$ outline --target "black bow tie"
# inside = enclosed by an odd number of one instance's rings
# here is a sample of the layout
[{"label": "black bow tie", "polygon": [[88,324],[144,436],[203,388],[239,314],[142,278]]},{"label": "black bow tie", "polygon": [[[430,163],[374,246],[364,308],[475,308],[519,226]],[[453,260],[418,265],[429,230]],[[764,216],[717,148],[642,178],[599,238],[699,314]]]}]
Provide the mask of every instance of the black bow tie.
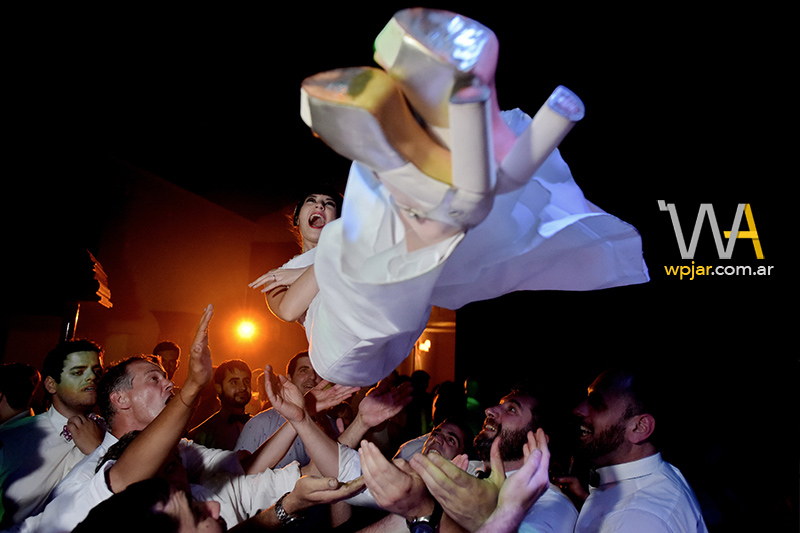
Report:
[{"label": "black bow tie", "polygon": [[600,483],[600,477],[596,470],[592,468],[592,469],[589,470],[589,480],[588,482],[590,486],[595,487],[599,487]]},{"label": "black bow tie", "polygon": [[241,423],[246,423],[251,418],[249,414],[243,413],[245,414],[230,414],[228,418],[228,424]]}]

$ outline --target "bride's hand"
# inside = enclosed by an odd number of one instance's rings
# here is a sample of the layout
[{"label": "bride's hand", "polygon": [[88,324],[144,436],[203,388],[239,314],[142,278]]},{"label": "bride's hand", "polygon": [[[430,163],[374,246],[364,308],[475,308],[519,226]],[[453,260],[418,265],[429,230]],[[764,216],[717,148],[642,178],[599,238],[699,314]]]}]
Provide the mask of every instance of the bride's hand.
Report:
[{"label": "bride's hand", "polygon": [[293,268],[289,269],[281,268],[271,270],[248,285],[251,288],[256,288],[263,286],[260,292],[265,293],[281,287],[289,287],[310,267],[304,267],[302,268]]}]

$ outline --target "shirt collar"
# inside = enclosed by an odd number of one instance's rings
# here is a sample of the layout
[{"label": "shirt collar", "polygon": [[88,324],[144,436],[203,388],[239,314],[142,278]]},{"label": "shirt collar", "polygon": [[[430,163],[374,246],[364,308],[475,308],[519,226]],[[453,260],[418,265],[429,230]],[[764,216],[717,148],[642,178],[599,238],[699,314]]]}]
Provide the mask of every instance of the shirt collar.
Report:
[{"label": "shirt collar", "polygon": [[642,477],[649,475],[658,468],[663,461],[659,452],[654,455],[635,461],[598,468],[596,471],[599,476],[600,486],[616,482]]},{"label": "shirt collar", "polygon": [[63,426],[67,423],[68,419],[57,410],[54,405],[52,406],[46,411],[46,415],[56,429],[57,427],[58,431],[62,430]]}]

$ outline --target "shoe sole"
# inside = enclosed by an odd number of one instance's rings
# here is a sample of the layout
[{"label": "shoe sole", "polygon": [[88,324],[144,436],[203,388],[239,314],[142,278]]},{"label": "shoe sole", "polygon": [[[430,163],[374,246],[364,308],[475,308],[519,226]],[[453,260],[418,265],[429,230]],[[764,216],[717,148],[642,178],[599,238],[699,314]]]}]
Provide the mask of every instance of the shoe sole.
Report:
[{"label": "shoe sole", "polygon": [[412,107],[429,125],[440,128],[449,128],[449,97],[463,87],[473,84],[475,77],[471,72],[477,65],[486,46],[497,41],[494,32],[476,21],[451,12],[419,8],[411,8],[396,13],[375,40],[375,61],[401,83]]},{"label": "shoe sole", "polygon": [[367,67],[355,67],[324,72],[308,78],[301,83],[301,117],[314,133],[339,154],[349,159],[361,162],[378,172],[394,169],[410,162],[433,180],[453,185],[450,152],[433,141],[415,119],[404,100],[403,94],[389,75],[379,69]]}]

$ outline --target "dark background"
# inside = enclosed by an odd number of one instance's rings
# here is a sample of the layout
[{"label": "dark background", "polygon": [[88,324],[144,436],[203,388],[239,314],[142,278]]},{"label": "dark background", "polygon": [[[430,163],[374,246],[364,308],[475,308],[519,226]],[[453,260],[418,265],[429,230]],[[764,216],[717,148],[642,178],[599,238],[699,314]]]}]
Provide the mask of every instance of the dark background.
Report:
[{"label": "dark background", "polygon": [[[645,285],[588,293],[515,293],[494,301],[471,304],[458,312],[457,376],[489,375],[485,402],[495,401],[519,375],[534,378],[557,411],[566,416],[598,371],[617,359],[632,357],[663,369],[676,419],[671,431],[672,457],[695,485],[714,531],[795,529],[797,517],[797,352],[791,331],[797,325],[788,253],[794,246],[782,226],[792,227],[793,180],[785,160],[795,136],[792,72],[796,62],[780,12],[680,10],[662,7],[581,11],[571,5],[516,8],[497,2],[479,7],[439,4],[479,20],[496,31],[502,46],[496,82],[501,106],[535,112],[556,85],[565,84],[585,100],[587,115],[562,144],[561,151],[588,200],[639,228],[652,281]],[[4,213],[7,306],[44,303],[38,289],[60,264],[52,259],[66,249],[92,249],[122,196],[105,173],[111,161],[127,161],[254,220],[293,201],[298,188],[314,178],[344,182],[348,164],[312,137],[298,116],[299,84],[304,77],[339,66],[372,65],[372,41],[400,4],[341,4],[318,7],[298,3],[276,7],[59,9],[8,14],[9,41],[4,64],[6,151]],[[687,241],[701,203],[713,203],[721,230],[729,229],[738,203],[750,203],[766,259],[757,260],[749,241],[738,241],[730,265],[773,265],[771,277],[709,277],[686,281],[664,275],[664,265],[683,265],[668,213],[658,211],[658,199],[677,204]],[[706,225],[695,259],[698,264],[721,264]]]}]

